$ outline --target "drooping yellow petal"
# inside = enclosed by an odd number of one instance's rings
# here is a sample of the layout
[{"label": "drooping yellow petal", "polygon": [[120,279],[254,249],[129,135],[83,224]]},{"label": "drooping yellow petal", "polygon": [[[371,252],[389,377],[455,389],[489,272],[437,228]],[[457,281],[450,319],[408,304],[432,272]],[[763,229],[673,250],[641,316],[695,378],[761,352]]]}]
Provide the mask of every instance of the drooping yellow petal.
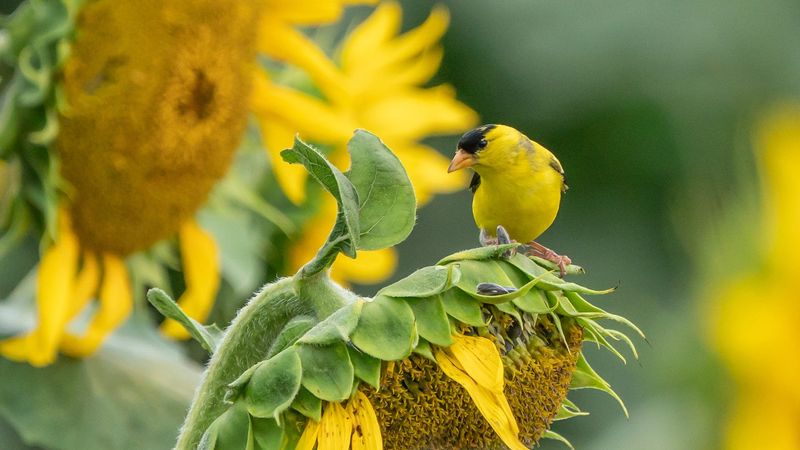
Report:
[{"label": "drooping yellow petal", "polygon": [[58,344],[68,320],[70,298],[73,292],[74,280],[77,270],[79,255],[79,246],[77,238],[71,228],[70,218],[65,210],[60,210],[58,235],[55,242],[45,252],[39,265],[37,283],[37,312],[38,322],[35,329],[29,334],[16,337],[0,342],[0,354],[12,360],[22,361],[26,360],[35,366],[44,366],[53,362],[57,356]]},{"label": "drooping yellow petal", "polygon": [[371,251],[358,251],[358,259],[352,259],[339,254],[331,270],[331,278],[340,283],[345,284],[353,283],[368,284],[374,284],[386,280],[396,269],[398,257],[396,251],[392,248]]},{"label": "drooping yellow petal", "polygon": [[320,422],[318,434],[318,445],[317,450],[344,450],[348,449],[350,444],[353,425],[353,420],[350,414],[337,402],[330,402],[326,407]]},{"label": "drooping yellow petal", "polygon": [[295,450],[313,450],[316,444],[318,439],[319,423],[309,419],[305,426],[305,428],[296,446]]},{"label": "drooping yellow petal", "polygon": [[347,409],[353,419],[353,430],[351,444],[352,450],[383,450],[383,445],[381,431],[377,416],[370,401],[363,392],[357,391],[356,395],[348,402]]},{"label": "drooping yellow petal", "polygon": [[519,429],[503,391],[498,393],[481,386],[466,372],[458,367],[458,361],[442,350],[437,350],[434,355],[442,371],[449,377],[466,389],[477,408],[503,442],[512,450],[529,450],[518,438]]},{"label": "drooping yellow petal", "polygon": [[[203,230],[195,221],[191,220],[183,224],[179,233],[180,247],[186,285],[186,290],[176,302],[188,316],[200,322],[205,321],[213,306],[220,283],[219,252],[214,238]],[[162,332],[176,339],[188,339],[190,335],[181,324],[171,319],[166,319],[162,325]]]},{"label": "drooping yellow petal", "polygon": [[466,373],[479,385],[494,392],[502,392],[504,383],[504,371],[502,361],[495,345],[491,340],[478,336],[467,336],[456,333],[453,337],[453,344],[447,349],[459,363]]},{"label": "drooping yellow petal", "polygon": [[99,309],[94,315],[82,336],[65,335],[61,343],[62,350],[71,356],[78,357],[86,357],[94,353],[111,333],[124,322],[132,310],[133,300],[131,287],[124,261],[118,256],[111,254],[104,254],[102,258],[103,270],[103,277],[100,290]]},{"label": "drooping yellow petal", "polygon": [[69,309],[67,321],[72,319],[79,314],[92,299],[97,291],[100,278],[100,268],[95,254],[88,251],[84,251],[83,258],[83,263],[74,285],[73,293],[69,305]]}]

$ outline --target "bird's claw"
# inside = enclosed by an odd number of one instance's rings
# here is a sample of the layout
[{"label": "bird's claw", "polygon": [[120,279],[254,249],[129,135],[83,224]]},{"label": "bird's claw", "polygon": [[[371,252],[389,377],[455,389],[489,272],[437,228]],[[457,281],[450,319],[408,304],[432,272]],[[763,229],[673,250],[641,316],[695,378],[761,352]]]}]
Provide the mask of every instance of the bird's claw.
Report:
[{"label": "bird's claw", "polygon": [[528,248],[525,253],[529,256],[535,256],[540,257],[557,265],[560,273],[559,275],[562,279],[566,273],[566,267],[572,263],[572,259],[565,255],[560,255],[548,248],[534,241],[530,241],[527,245]]}]

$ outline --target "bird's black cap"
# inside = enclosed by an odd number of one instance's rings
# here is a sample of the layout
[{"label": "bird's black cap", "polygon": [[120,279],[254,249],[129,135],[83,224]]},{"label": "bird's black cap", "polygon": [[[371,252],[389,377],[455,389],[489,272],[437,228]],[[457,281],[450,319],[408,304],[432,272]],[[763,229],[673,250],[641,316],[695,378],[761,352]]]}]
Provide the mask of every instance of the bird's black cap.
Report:
[{"label": "bird's black cap", "polygon": [[464,134],[458,144],[458,149],[464,150],[466,153],[474,154],[487,145],[485,138],[487,132],[496,127],[494,124],[487,124],[474,129]]}]

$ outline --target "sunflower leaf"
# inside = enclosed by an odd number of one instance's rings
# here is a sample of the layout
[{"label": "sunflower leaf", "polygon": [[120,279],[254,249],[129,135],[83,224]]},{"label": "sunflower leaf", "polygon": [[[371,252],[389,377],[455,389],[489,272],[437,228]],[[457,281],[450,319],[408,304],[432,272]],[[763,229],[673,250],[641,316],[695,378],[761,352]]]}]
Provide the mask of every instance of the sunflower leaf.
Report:
[{"label": "sunflower leaf", "polygon": [[323,400],[337,402],[344,400],[349,397],[353,385],[354,369],[345,344],[340,342],[324,346],[301,344],[297,344],[299,356],[302,362],[302,386],[309,390],[315,396]]},{"label": "sunflower leaf", "polygon": [[280,414],[290,406],[300,388],[303,371],[301,361],[296,348],[292,346],[260,364],[250,378],[245,389],[244,398],[247,404],[247,410],[252,416],[262,418],[273,418],[280,423]]},{"label": "sunflower leaf", "polygon": [[454,269],[450,266],[445,267],[441,266],[427,266],[416,271],[404,278],[380,290],[377,294],[392,297],[429,297],[440,293],[446,289],[452,277],[451,273]]},{"label": "sunflower leaf", "polygon": [[346,175],[355,187],[359,195],[359,219],[360,235],[357,248],[368,250],[376,250],[392,246],[401,242],[409,235],[415,223],[416,215],[416,201],[412,185],[402,164],[378,137],[364,130],[357,130],[347,145],[351,156],[351,169]]},{"label": "sunflower leaf", "polygon": [[215,325],[204,326],[187,315],[168,294],[162,290],[157,288],[151,288],[147,294],[147,299],[161,314],[182,324],[194,339],[200,343],[202,347],[213,355],[222,339],[224,332]]},{"label": "sunflower leaf", "polygon": [[[346,176],[320,153],[296,136],[293,148],[281,151],[281,155],[287,163],[301,163],[313,178],[317,180],[336,200],[339,208],[339,213],[336,224],[328,239],[328,244],[334,244],[330,248],[340,250],[351,257],[355,257],[360,235],[359,222],[359,198],[356,189]],[[340,238],[344,238],[348,242],[343,242]],[[328,257],[332,255],[326,254],[321,256]]]},{"label": "sunflower leaf", "polygon": [[364,304],[364,300],[359,299],[341,308],[317,324],[302,336],[297,342],[307,344],[329,344],[335,341],[342,341],[347,342],[358,322],[360,314]]},{"label": "sunflower leaf", "polygon": [[392,297],[378,295],[373,301],[365,303],[359,322],[351,337],[353,344],[367,354],[382,360],[398,360],[410,355],[417,337],[414,315],[411,309],[406,302]]},{"label": "sunflower leaf", "polygon": [[415,316],[417,330],[420,336],[431,343],[442,346],[449,346],[453,344],[451,334],[449,321],[442,302],[441,295],[438,294],[433,296],[425,298],[408,298],[406,301],[413,311]]}]

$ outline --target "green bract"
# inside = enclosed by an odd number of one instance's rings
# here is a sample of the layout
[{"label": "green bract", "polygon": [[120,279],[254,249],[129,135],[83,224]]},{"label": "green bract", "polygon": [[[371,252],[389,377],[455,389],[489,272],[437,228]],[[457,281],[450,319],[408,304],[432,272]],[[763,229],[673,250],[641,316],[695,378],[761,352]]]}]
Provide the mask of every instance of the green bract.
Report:
[{"label": "green bract", "polygon": [[[331,282],[326,271],[339,252],[355,258],[359,249],[377,249],[403,241],[414,224],[415,202],[410,182],[395,156],[373,135],[359,129],[349,144],[353,167],[346,175],[327,162],[318,151],[297,139],[293,148],[282,153],[287,161],[300,163],[337,199],[340,215],[327,241],[316,257],[295,275],[267,286],[240,312],[219,343],[213,328],[204,327],[187,318],[160,290],[152,290],[147,297],[164,314],[182,322],[213,356],[179,440],[177,448],[267,448],[280,442],[292,448],[298,428],[287,425],[306,420],[320,421],[323,401],[337,402],[349,399],[362,382],[379,389],[382,369],[388,362],[402,360],[415,353],[434,360],[433,348],[453,345],[453,334],[466,326],[483,330],[503,314],[515,318],[520,325],[541,315],[552,318],[562,340],[566,341],[561,321],[579,324],[588,339],[622,357],[610,342],[621,340],[635,350],[627,335],[602,327],[596,320],[608,319],[626,324],[641,334],[630,322],[591,305],[582,294],[605,294],[613,290],[592,290],[556,277],[550,264],[518,254],[508,255],[518,244],[501,245],[461,251],[380,290],[374,298],[362,298]],[[580,354],[571,385],[573,389],[590,388],[604,391],[620,399]],[[562,419],[584,414],[566,399],[557,417]],[[500,296],[477,291],[482,282],[499,286]],[[564,439],[552,431],[544,437]],[[570,267],[568,273],[580,272],[580,268]]]}]

